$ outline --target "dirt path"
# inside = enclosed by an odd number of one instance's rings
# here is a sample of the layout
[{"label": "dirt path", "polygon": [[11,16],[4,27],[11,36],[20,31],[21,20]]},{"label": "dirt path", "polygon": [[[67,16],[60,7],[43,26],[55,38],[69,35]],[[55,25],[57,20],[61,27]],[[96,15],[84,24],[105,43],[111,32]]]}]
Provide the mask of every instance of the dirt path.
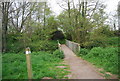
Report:
[{"label": "dirt path", "polygon": [[66,45],[61,45],[63,51],[65,55],[65,61],[70,67],[71,75],[73,75],[69,78],[74,79],[104,79],[96,70],[95,68],[91,66],[91,65],[80,58],[75,55]]}]

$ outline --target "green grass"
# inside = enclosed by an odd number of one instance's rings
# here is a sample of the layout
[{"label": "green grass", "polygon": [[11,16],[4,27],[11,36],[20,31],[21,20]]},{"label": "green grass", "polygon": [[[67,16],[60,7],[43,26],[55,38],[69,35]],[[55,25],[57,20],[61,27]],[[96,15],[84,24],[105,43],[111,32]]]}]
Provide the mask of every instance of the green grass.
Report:
[{"label": "green grass", "polygon": [[110,79],[111,75],[106,73],[106,71],[100,71],[100,74],[101,72],[106,79]]},{"label": "green grass", "polygon": [[[117,48],[112,47],[108,47],[104,48],[100,47],[95,47],[91,49],[88,53],[88,54],[79,54],[80,55],[81,55],[82,58],[90,62],[100,68],[102,68],[107,72],[109,72],[113,74],[117,74],[118,76],[118,48],[116,47]],[[84,53],[83,51],[85,51],[85,53],[86,53],[86,50],[82,50],[82,52],[79,53]]]},{"label": "green grass", "polygon": [[[50,77],[54,79],[66,78],[64,76],[68,74],[69,72],[67,71],[63,68],[58,68],[55,66],[60,66],[62,61],[63,60],[57,57],[53,56],[53,54],[50,54],[46,52],[33,52],[31,55],[32,69],[33,75],[33,79],[40,79],[44,77]],[[25,79],[29,78],[27,76],[26,58],[25,54],[21,54],[7,53],[8,54],[3,54],[2,59],[3,59],[2,64],[2,75],[3,79]]]},{"label": "green grass", "polygon": [[53,53],[54,56],[59,58],[63,59],[64,57],[63,51],[55,50]]}]

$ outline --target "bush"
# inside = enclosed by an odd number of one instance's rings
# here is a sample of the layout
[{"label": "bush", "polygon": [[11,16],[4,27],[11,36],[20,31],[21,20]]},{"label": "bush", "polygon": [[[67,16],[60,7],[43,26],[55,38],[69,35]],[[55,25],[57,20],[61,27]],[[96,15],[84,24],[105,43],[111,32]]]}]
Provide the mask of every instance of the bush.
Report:
[{"label": "bush", "polygon": [[17,34],[11,33],[7,35],[7,52],[16,53],[17,53],[24,50],[23,47],[24,47],[22,43],[21,44],[20,40],[18,40],[18,37],[22,36],[20,35],[22,34],[16,33]]},{"label": "bush", "polygon": [[83,55],[87,55],[89,51],[89,50],[85,48],[81,48],[79,52],[76,54],[79,56]]},{"label": "bush", "polygon": [[104,48],[100,47],[96,47],[91,50],[90,51],[86,56],[83,56],[83,58],[91,62],[99,67],[101,67],[105,69],[105,70],[114,74],[118,74],[118,48],[108,47]]},{"label": "bush", "polygon": [[31,50],[34,51],[46,51],[50,53],[51,53],[58,48],[57,46],[57,42],[47,41],[49,40],[43,40],[45,41],[41,40],[43,41],[36,41],[31,43],[30,46]]},{"label": "bush", "polygon": [[109,41],[113,42],[110,40],[109,39],[109,38],[114,37],[113,31],[110,30],[108,26],[104,26],[106,27],[100,27],[94,30],[93,32],[89,33],[89,36],[91,36],[87,38],[89,39],[85,41],[83,45],[85,45],[83,46],[87,48],[100,47],[107,47],[109,45]]},{"label": "bush", "polygon": [[119,42],[119,37],[111,37],[110,39],[109,37],[108,44],[110,46],[118,46]]},{"label": "bush", "polygon": [[65,44],[66,42],[64,38],[63,40],[59,40],[60,44]]},{"label": "bush", "polygon": [[28,37],[23,33],[9,33],[7,36],[7,40],[10,40],[8,41],[7,42],[7,52],[13,53],[17,53],[22,52],[23,53],[26,47],[30,47],[32,51],[36,51],[34,52],[39,51],[46,51],[50,53],[51,53],[58,48],[57,41],[53,41],[48,39],[43,40],[45,39],[40,39],[39,35],[35,35],[31,36],[33,38]]},{"label": "bush", "polygon": [[[30,47],[31,51],[37,52],[40,51],[45,51],[50,53],[54,53],[52,52],[58,48],[57,41],[44,40],[40,40],[38,41],[31,42],[26,46],[29,47]],[[19,52],[23,53],[25,51],[25,47],[22,42],[17,40],[14,42],[12,41],[14,40],[11,40],[7,42],[7,52],[14,53],[19,53]]]},{"label": "bush", "polygon": [[108,39],[109,38],[103,35],[102,35],[98,37],[97,36],[93,38],[92,37],[90,43],[91,41],[91,45],[89,46],[96,47],[106,47],[107,45]]},{"label": "bush", "polygon": [[54,56],[59,58],[62,59],[64,58],[64,56],[63,52],[59,50],[55,50],[53,53]]},{"label": "bush", "polygon": [[85,48],[90,48],[90,49],[94,47],[105,47],[110,46],[111,47],[115,46],[119,46],[120,42],[119,44],[119,37],[103,37],[105,36],[99,37],[95,36],[94,39],[92,36],[91,38],[92,40],[85,42],[84,45]]}]

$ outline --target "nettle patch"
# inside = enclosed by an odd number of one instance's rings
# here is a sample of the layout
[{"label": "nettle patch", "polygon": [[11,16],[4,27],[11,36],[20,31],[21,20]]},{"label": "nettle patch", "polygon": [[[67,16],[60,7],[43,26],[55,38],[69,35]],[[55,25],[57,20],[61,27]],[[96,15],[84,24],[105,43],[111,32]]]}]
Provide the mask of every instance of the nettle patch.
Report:
[{"label": "nettle patch", "polygon": [[[57,57],[52,54],[50,54],[46,52],[35,52],[31,53],[31,59],[32,67],[33,79],[41,79],[45,77],[49,77],[55,79],[66,78],[68,78],[64,76],[67,75],[69,72],[64,68],[59,68],[55,66],[61,66],[61,64],[60,64],[63,60],[58,57]],[[21,54],[7,53],[8,54],[4,54],[2,57],[3,61],[2,62],[3,66],[1,67],[5,69],[3,69],[3,73],[2,75],[3,79],[26,79],[28,78],[27,73],[26,59],[25,54]]]}]

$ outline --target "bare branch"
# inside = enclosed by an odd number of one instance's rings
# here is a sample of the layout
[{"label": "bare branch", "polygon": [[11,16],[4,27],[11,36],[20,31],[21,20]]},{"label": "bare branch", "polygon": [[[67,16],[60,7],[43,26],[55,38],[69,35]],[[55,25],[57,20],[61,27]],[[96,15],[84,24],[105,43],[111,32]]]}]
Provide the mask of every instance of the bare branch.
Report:
[{"label": "bare branch", "polygon": [[90,20],[93,15],[96,9],[99,2],[99,0],[96,2],[96,4],[90,17]]},{"label": "bare branch", "polygon": [[57,3],[62,9],[66,10],[68,10],[64,8],[58,3]]}]

